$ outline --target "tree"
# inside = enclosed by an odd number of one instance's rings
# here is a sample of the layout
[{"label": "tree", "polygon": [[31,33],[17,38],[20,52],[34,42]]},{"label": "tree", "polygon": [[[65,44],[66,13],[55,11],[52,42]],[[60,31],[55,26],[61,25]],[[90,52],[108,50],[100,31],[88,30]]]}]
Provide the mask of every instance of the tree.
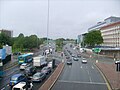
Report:
[{"label": "tree", "polygon": [[1,46],[8,44],[6,45],[11,45],[12,41],[11,43],[11,37],[10,37],[4,33],[2,33],[4,32],[0,33],[0,47],[3,47]]},{"label": "tree", "polygon": [[102,43],[103,43],[103,39],[101,35],[101,32],[98,30],[95,30],[91,31],[85,35],[84,41],[83,39],[85,45],[95,47],[93,46],[98,45]]},{"label": "tree", "polygon": [[23,47],[24,49],[24,45],[23,45],[25,40],[24,35],[25,34],[20,33],[17,38],[14,38],[14,42],[13,47],[14,49],[18,49],[18,50],[22,51]]}]

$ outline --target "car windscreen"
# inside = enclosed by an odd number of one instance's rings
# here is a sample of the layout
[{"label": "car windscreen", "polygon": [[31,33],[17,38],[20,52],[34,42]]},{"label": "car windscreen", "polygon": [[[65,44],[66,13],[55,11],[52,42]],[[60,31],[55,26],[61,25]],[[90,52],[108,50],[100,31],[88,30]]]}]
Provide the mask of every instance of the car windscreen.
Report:
[{"label": "car windscreen", "polygon": [[33,79],[35,77],[39,77],[40,75],[41,74],[37,73],[33,75]]},{"label": "car windscreen", "polygon": [[17,77],[13,77],[12,76],[11,81],[16,81],[17,79]]}]

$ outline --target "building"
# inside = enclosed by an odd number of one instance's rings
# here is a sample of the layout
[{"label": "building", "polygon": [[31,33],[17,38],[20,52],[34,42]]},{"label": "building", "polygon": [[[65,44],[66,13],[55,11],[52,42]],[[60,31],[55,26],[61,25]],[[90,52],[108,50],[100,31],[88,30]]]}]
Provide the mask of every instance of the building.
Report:
[{"label": "building", "polygon": [[13,37],[13,31],[3,29],[1,30],[0,31],[1,34],[2,32],[9,36],[9,37]]},{"label": "building", "polygon": [[89,30],[87,31],[98,30],[102,27],[112,23],[119,22],[120,21],[120,17],[116,17],[113,16],[109,17],[105,19],[104,20],[103,22],[99,22],[95,25],[87,29]]},{"label": "building", "polygon": [[120,21],[118,22],[113,23],[103,26],[103,28],[102,26],[100,30],[103,38],[103,42],[102,46],[112,47],[116,47],[120,48]]},{"label": "building", "polygon": [[79,44],[79,47],[85,46],[84,43],[84,38],[86,34],[85,32],[84,34],[78,35],[77,43]]}]

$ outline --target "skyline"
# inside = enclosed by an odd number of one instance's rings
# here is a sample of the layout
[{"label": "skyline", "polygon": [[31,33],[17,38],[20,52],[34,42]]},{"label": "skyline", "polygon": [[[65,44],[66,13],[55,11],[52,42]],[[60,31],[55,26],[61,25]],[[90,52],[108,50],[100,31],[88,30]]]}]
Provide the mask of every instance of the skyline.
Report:
[{"label": "skyline", "polygon": [[[98,22],[100,22],[109,17],[112,16],[120,17],[120,12],[119,7],[120,9],[120,1],[118,0],[104,0],[106,1],[100,0],[102,1],[94,0],[49,0],[50,4],[50,6],[49,11],[50,9],[49,18],[49,26],[48,37],[53,39],[58,38],[62,38],[60,37],[67,38],[77,38],[77,35],[82,34],[87,32],[88,28],[95,25]],[[0,29],[5,29],[14,31],[13,32],[13,36],[18,36],[20,32],[27,36],[28,34],[28,36],[32,34],[37,34],[38,37],[47,37],[47,11],[48,13],[47,8],[48,3],[47,0],[33,0],[35,1],[29,0],[0,0]]]}]

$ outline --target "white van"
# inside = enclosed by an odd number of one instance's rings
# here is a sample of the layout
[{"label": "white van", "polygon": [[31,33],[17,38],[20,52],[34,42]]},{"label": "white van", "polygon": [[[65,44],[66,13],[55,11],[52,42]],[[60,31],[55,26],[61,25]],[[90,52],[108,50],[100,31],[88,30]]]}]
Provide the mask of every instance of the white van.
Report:
[{"label": "white van", "polygon": [[[14,86],[13,86],[12,90],[26,90],[26,82],[21,82],[19,83]],[[33,86],[33,84],[31,82],[30,85],[28,88],[28,90],[32,90]]]}]

